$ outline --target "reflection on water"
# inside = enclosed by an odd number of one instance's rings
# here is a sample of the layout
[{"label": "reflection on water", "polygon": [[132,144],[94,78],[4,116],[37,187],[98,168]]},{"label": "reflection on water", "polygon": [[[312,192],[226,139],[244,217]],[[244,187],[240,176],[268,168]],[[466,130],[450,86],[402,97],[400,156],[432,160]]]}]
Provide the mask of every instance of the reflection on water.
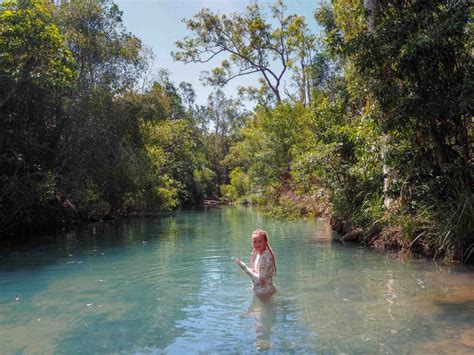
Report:
[{"label": "reflection on water", "polygon": [[395,319],[392,313],[392,307],[397,296],[396,296],[394,288],[394,280],[393,278],[389,278],[387,282],[387,285],[386,298],[388,305],[388,313],[391,319],[395,321]]},{"label": "reflection on water", "polygon": [[275,303],[272,295],[267,296],[262,294],[258,296],[254,294],[252,301],[245,316],[252,318],[255,329],[255,345],[257,350],[267,350],[271,348],[272,344],[272,329],[275,323],[277,313]]},{"label": "reflection on water", "polygon": [[[474,280],[472,271],[465,268],[440,266],[432,262],[412,259],[400,260],[390,254],[380,254],[361,248],[332,242],[333,233],[325,221],[309,220],[288,221],[266,218],[253,210],[228,209],[180,213],[157,219],[136,220],[91,225],[57,238],[55,244],[0,255],[0,336],[3,353],[208,353],[296,352],[317,353],[466,353],[474,351]],[[250,234],[256,228],[266,228],[278,261],[278,274],[275,280],[278,292],[269,299],[258,299],[252,292],[248,278],[232,260],[237,255],[251,256]]]}]

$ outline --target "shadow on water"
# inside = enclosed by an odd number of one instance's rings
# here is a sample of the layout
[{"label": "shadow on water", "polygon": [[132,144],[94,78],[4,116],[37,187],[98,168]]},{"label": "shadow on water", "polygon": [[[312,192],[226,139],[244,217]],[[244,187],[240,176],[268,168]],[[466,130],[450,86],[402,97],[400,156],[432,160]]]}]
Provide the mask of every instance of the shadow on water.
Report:
[{"label": "shadow on water", "polygon": [[5,250],[0,252],[0,271],[9,271],[42,267],[56,263],[60,259],[75,256],[83,256],[92,255],[100,251],[129,246],[148,242],[157,238],[166,238],[175,236],[179,233],[174,216],[170,215],[157,218],[132,219],[93,223],[82,225],[70,231],[49,236],[40,242],[22,246],[16,250]]},{"label": "shadow on water", "polygon": [[438,313],[436,317],[436,326],[432,326],[432,340],[424,343],[419,346],[417,350],[421,353],[439,354],[444,353],[447,348],[451,354],[461,354],[474,353],[474,322],[473,318],[474,312],[474,297],[471,292],[468,296],[464,291],[454,295],[447,300],[433,302],[434,306],[438,308]]},{"label": "shadow on water", "polygon": [[471,299],[462,300],[444,301],[435,301],[434,305],[438,307],[440,311],[438,318],[440,322],[445,322],[452,319],[456,321],[460,325],[462,324],[466,326],[472,327],[474,324],[473,316],[474,318],[474,295],[470,294]]},{"label": "shadow on water", "polygon": [[[61,349],[67,349],[71,353],[84,353],[84,339],[95,339],[87,345],[87,353],[119,353],[130,352],[147,353],[156,351],[158,343],[160,348],[164,348],[175,339],[183,335],[186,329],[176,327],[173,319],[163,314],[172,314],[178,318],[183,316],[182,309],[186,306],[185,302],[178,300],[172,308],[162,308],[158,307],[148,308],[147,312],[140,311],[140,306],[136,305],[127,311],[114,318],[108,314],[92,315],[82,318],[82,323],[70,330],[63,333],[60,340],[56,343],[55,350],[62,353]],[[155,304],[151,298],[149,304]],[[148,302],[143,298],[140,302]]]}]

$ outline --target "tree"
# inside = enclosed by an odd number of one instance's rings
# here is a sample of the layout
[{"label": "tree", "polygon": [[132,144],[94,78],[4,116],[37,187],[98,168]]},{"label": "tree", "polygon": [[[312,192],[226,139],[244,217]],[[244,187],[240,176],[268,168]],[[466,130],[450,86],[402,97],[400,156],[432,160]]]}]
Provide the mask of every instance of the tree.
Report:
[{"label": "tree", "polygon": [[20,225],[26,226],[33,221],[40,222],[45,215],[34,210],[38,208],[45,209],[55,198],[54,194],[56,181],[53,171],[56,149],[62,128],[67,120],[67,116],[62,108],[63,95],[67,94],[75,75],[75,62],[66,46],[62,35],[51,14],[51,8],[46,2],[40,1],[15,2],[7,1],[0,6],[0,188],[0,235],[12,232]]},{"label": "tree", "polygon": [[291,167],[293,160],[293,150],[299,145],[306,135],[311,134],[310,125],[310,117],[307,110],[300,104],[293,105],[289,103],[282,103],[273,110],[269,111],[262,108],[257,111],[242,130],[242,138],[232,146],[225,160],[226,165],[235,169],[240,168],[249,175],[255,189],[265,191],[269,189],[276,191],[284,187],[286,188],[292,184]]},{"label": "tree", "polygon": [[81,94],[90,93],[92,89],[105,88],[116,93],[120,93],[133,87],[147,65],[141,41],[135,36],[128,32],[123,24],[122,13],[116,4],[109,0],[69,0],[61,1],[54,11],[54,16],[66,38],[67,44],[78,64],[79,77],[77,83],[77,87]]},{"label": "tree", "polygon": [[177,51],[172,53],[174,59],[188,63],[204,63],[209,62],[219,55],[227,55],[225,59],[209,73],[203,73],[208,83],[222,87],[234,78],[255,73],[261,74],[261,83],[268,87],[278,102],[282,101],[282,90],[291,96],[290,92],[281,86],[284,82],[284,77],[287,72],[293,72],[296,76],[301,101],[305,102],[307,98],[306,92],[307,78],[306,68],[310,62],[315,39],[308,28],[303,17],[295,15],[285,16],[286,7],[283,1],[279,0],[270,7],[271,17],[269,21],[265,20],[265,15],[262,8],[256,3],[249,6],[244,14],[219,15],[213,13],[208,9],[203,9],[191,19],[184,20],[189,30],[193,32],[193,36],[176,42]]},{"label": "tree", "polygon": [[204,154],[200,154],[199,148],[200,140],[194,134],[192,125],[189,121],[182,119],[169,119],[161,122],[153,121],[143,122],[142,127],[143,137],[145,144],[145,149],[147,157],[151,163],[152,167],[149,171],[151,187],[150,191],[146,191],[149,196],[142,196],[150,201],[150,196],[154,196],[155,201],[163,209],[171,209],[175,207],[195,204],[202,198],[207,186],[213,175],[207,165]]},{"label": "tree", "polygon": [[[139,171],[140,155],[142,145],[137,110],[133,110],[127,94],[132,91],[147,63],[143,55],[141,42],[124,28],[119,8],[109,0],[61,1],[54,11],[54,17],[64,33],[66,42],[78,64],[78,78],[74,81],[73,94],[66,103],[69,119],[63,131],[57,153],[56,173],[61,177],[61,187],[66,194],[76,201],[77,207],[105,212],[120,208],[126,195],[135,192],[137,188],[135,172]],[[89,204],[87,196],[95,196]]]},{"label": "tree", "polygon": [[228,171],[225,165],[222,164],[222,160],[229,151],[229,148],[232,143],[235,136],[244,125],[246,120],[246,112],[243,110],[242,103],[238,100],[231,98],[227,98],[222,90],[217,89],[209,95],[206,106],[202,108],[201,116],[203,115],[208,126],[207,143],[212,146],[211,150],[208,154],[208,159],[215,173],[215,194],[217,195],[220,185],[228,180]]},{"label": "tree", "polygon": [[243,127],[245,121],[244,118],[244,114],[242,111],[242,104],[239,100],[235,100],[232,98],[227,98],[222,90],[218,89],[209,95],[206,108],[207,108],[207,114],[209,125],[209,130],[214,132],[215,138],[214,153],[219,156],[219,150],[222,149],[221,144],[222,140],[223,140]]},{"label": "tree", "polygon": [[465,256],[474,250],[472,242],[472,201],[472,142],[472,89],[473,75],[472,42],[472,6],[466,1],[443,1],[403,2],[335,0],[333,4],[334,26],[326,36],[327,41],[343,58],[346,81],[349,94],[348,115],[359,114],[374,122],[381,133],[380,152],[384,165],[384,183],[381,188],[388,203],[392,197],[394,204],[386,203],[386,214],[402,215],[408,218],[396,227],[405,229],[407,239],[421,236],[411,242],[410,246],[418,244],[449,257],[466,247]]}]

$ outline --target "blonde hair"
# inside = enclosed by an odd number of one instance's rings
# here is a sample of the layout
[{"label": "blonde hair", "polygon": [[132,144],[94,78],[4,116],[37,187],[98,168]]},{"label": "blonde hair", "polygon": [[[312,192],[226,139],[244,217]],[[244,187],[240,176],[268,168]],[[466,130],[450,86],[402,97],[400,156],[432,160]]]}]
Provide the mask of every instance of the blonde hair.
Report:
[{"label": "blonde hair", "polygon": [[[255,237],[263,237],[264,239],[267,243],[267,248],[272,256],[275,273],[276,275],[276,259],[272,249],[269,243],[268,242],[268,236],[267,232],[262,229],[258,229],[252,232],[252,239]],[[257,252],[254,248],[251,255],[251,266],[254,267],[254,261],[255,255]]]}]

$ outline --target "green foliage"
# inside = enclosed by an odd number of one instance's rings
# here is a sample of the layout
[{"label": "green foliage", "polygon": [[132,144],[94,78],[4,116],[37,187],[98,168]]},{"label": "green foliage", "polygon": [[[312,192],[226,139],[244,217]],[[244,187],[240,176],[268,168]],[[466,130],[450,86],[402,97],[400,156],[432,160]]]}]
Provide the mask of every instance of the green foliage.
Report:
[{"label": "green foliage", "polygon": [[42,223],[49,212],[37,213],[36,209],[45,210],[50,202],[55,200],[54,192],[57,181],[54,169],[54,151],[60,135],[62,126],[67,119],[61,106],[61,96],[67,93],[75,76],[75,62],[66,46],[59,29],[53,21],[50,7],[41,1],[31,1],[20,6],[16,2],[8,1],[3,3],[0,12],[0,167],[0,234],[9,233],[19,225],[25,226],[31,223]]},{"label": "green foliage", "polygon": [[[300,104],[293,105],[285,102],[271,111],[261,108],[256,113],[241,132],[241,140],[234,144],[224,161],[228,166],[233,167],[230,184],[222,187],[222,194],[235,201],[239,199],[243,202],[254,201],[260,203],[277,204],[281,206],[295,202],[295,208],[304,213],[312,213],[315,209],[308,207],[312,202],[308,202],[306,207],[299,197],[291,193],[285,197],[288,192],[296,189],[298,193],[305,194],[311,191],[305,190],[303,180],[310,181],[314,176],[307,175],[303,170],[301,158],[311,147],[314,140],[314,121],[309,109]],[[314,166],[308,167],[313,172]]]},{"label": "green foliage", "polygon": [[[466,249],[472,243],[464,232],[473,228],[465,217],[457,218],[445,211],[457,211],[462,217],[465,209],[456,206],[468,206],[472,198],[472,174],[470,141],[472,136],[468,121],[472,120],[472,26],[469,19],[472,14],[468,2],[427,1],[402,3],[396,6],[383,2],[376,2],[376,12],[367,13],[360,2],[335,1],[332,11],[327,5],[316,16],[323,21],[326,29],[326,43],[332,48],[329,52],[340,55],[344,67],[348,94],[346,104],[349,109],[344,115],[353,125],[354,112],[364,112],[370,118],[374,131],[381,135],[379,142],[371,140],[383,163],[384,178],[390,178],[386,193],[394,202],[384,213],[380,201],[380,174],[373,175],[378,184],[355,184],[353,189],[345,190],[341,196],[346,198],[333,200],[333,208],[353,225],[387,226],[396,229],[401,226],[399,245],[420,245],[424,252],[437,256],[454,257],[454,251]],[[369,213],[362,213],[365,204],[355,203],[361,196],[369,197]],[[353,172],[358,160],[349,163],[347,172]],[[353,205],[353,211],[345,207]],[[359,196],[354,201],[350,196]]]},{"label": "green foliage", "polygon": [[0,234],[4,236],[66,222],[72,218],[102,218],[110,214],[154,210],[167,210],[196,203],[211,191],[211,185],[215,175],[207,162],[203,132],[199,131],[190,106],[186,109],[182,102],[192,103],[192,88],[184,85],[178,89],[170,80],[166,72],[161,72],[159,80],[143,91],[133,89],[148,62],[140,41],[123,28],[120,9],[110,1],[79,1],[73,0],[55,5],[45,1],[11,2],[4,2],[0,8],[1,104],[0,158],[1,176],[0,199]]},{"label": "green foliage", "polygon": [[138,78],[146,63],[143,59],[143,48],[140,40],[125,29],[122,22],[122,13],[117,6],[108,0],[73,0],[61,2],[55,9],[54,15],[57,22],[60,26],[67,41],[69,47],[79,65],[79,74],[78,89],[84,94],[100,87],[105,88],[113,92],[119,92],[132,87]]},{"label": "green foliage", "polygon": [[220,190],[222,196],[225,200],[232,201],[237,201],[240,197],[244,197],[248,195],[250,191],[250,181],[249,176],[245,174],[241,168],[237,167],[231,171],[230,176],[230,184],[225,185],[221,185]]},{"label": "green foliage", "polygon": [[474,226],[472,216],[474,212],[474,202],[473,195],[463,187],[462,181],[450,181],[451,188],[457,192],[452,198],[442,201],[435,201],[430,205],[426,204],[418,205],[414,211],[412,206],[404,206],[394,211],[389,216],[385,216],[385,220],[388,225],[400,229],[399,236],[399,242],[404,250],[430,254],[436,257],[442,257],[446,262],[454,259],[468,262],[472,257],[474,242]]},{"label": "green foliage", "polygon": [[[360,1],[340,0],[323,6],[314,14],[325,30],[323,38],[325,45],[313,59],[309,74],[312,78],[310,109],[288,104],[269,109],[265,106],[256,111],[241,132],[241,139],[232,146],[224,161],[240,179],[232,179],[229,185],[223,186],[222,193],[234,200],[256,193],[275,215],[293,215],[330,212],[335,219],[342,221],[343,231],[362,230],[361,240],[383,246],[419,251],[438,257],[463,259],[473,255],[472,228],[472,136],[472,52],[472,26],[469,21],[469,5],[465,2],[420,2],[402,3],[396,6],[381,2],[369,13]],[[243,177],[249,180],[248,190],[237,189]]]},{"label": "green foliage", "polygon": [[215,196],[219,196],[219,186],[227,182],[229,178],[229,171],[227,166],[221,162],[229,151],[230,145],[234,140],[240,129],[245,124],[247,113],[243,109],[241,101],[235,99],[226,97],[222,90],[218,89],[209,95],[207,105],[200,108],[199,112],[206,136],[205,142],[206,158],[209,162],[211,168],[214,172],[213,187],[209,194]]},{"label": "green foliage", "polygon": [[[221,195],[223,199],[237,203],[265,205],[268,212],[280,216],[318,215],[327,212],[341,222],[344,233],[354,228],[364,242],[430,254],[447,259],[468,259],[474,255],[472,172],[472,121],[474,76],[472,8],[468,2],[436,1],[399,2],[339,0],[321,6],[314,16],[323,29],[320,49],[301,16],[286,14],[282,0],[268,7],[269,17],[258,4],[251,4],[243,14],[220,15],[204,10],[185,22],[193,36],[177,42],[176,59],[188,62],[206,62],[221,53],[228,56],[206,76],[210,84],[223,85],[237,76],[260,72],[262,87],[241,90],[260,103],[251,114],[243,110],[241,102],[216,89],[205,106],[194,106],[195,92],[189,84],[174,85],[167,71],[161,71],[156,81],[138,90],[136,83],[150,63],[140,40],[124,29],[121,10],[108,0],[66,1],[57,3],[33,1],[4,1],[0,9],[0,234],[8,235],[55,223],[65,223],[73,217],[100,218],[113,213],[169,210],[197,204],[201,199]],[[282,100],[281,87],[286,79],[285,93],[291,100]]]},{"label": "green foliage", "polygon": [[454,258],[459,260],[466,261],[472,256],[472,250],[474,243],[474,224],[472,216],[474,215],[474,195],[464,188],[463,181],[456,181],[452,180],[448,183],[454,192],[453,196],[444,201],[440,201],[436,204],[419,207],[416,212],[415,223],[417,230],[424,234],[421,238],[414,243],[414,248],[424,247],[434,253],[435,257],[440,256],[448,261]]},{"label": "green foliage", "polygon": [[[31,1],[25,6],[20,6],[14,1],[6,1],[2,6],[0,17],[0,60],[2,64],[2,78],[9,79],[12,91],[18,90],[18,86],[28,84],[43,88],[60,88],[69,85],[74,76],[74,61],[69,50],[65,47],[63,38],[57,25],[53,22],[50,10],[45,1]],[[11,91],[6,95],[14,95]]]},{"label": "green foliage", "polygon": [[[216,177],[216,173],[211,169],[205,166],[200,166],[194,170],[193,174],[194,180],[194,187],[198,197],[205,197],[213,195],[212,187]],[[204,160],[202,163],[206,163]]]},{"label": "green foliage", "polygon": [[[168,199],[165,204],[166,208],[173,208],[181,204],[183,205],[196,203],[199,197],[196,188],[199,187],[199,191],[205,191],[207,182],[212,175],[204,164],[206,163],[199,160],[199,156],[195,154],[197,143],[194,138],[192,128],[188,122],[184,120],[170,120],[158,124],[152,123],[146,123],[142,126],[148,158],[152,164],[152,168],[151,172],[153,177],[154,186],[165,186],[165,190],[161,189],[154,192],[163,193],[167,190],[174,192],[168,194]],[[195,178],[199,178],[199,185],[196,181]]]}]

